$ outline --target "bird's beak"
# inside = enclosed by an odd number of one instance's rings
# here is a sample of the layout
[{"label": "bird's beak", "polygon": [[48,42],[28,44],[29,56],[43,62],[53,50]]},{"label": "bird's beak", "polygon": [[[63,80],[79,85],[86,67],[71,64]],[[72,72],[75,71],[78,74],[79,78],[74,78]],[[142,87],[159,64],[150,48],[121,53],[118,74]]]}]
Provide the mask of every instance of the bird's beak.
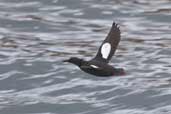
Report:
[{"label": "bird's beak", "polygon": [[69,62],[69,60],[63,60],[63,62]]}]

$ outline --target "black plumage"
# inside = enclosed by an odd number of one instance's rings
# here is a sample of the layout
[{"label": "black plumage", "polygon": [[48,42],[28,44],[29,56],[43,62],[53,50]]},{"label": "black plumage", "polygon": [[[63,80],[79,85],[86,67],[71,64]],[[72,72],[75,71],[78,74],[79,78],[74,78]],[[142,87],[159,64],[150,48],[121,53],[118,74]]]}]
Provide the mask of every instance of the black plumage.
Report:
[{"label": "black plumage", "polygon": [[105,39],[101,45],[95,57],[92,59],[88,61],[86,61],[82,59],[75,57],[71,57],[70,59],[66,60],[64,60],[64,62],[68,62],[72,63],[76,65],[82,70],[90,74],[92,74],[98,76],[114,76],[121,75],[125,74],[123,69],[121,68],[115,68],[108,64],[108,63],[111,59],[115,52],[120,41],[120,30],[117,24],[115,23],[113,23],[113,24],[110,31]]}]

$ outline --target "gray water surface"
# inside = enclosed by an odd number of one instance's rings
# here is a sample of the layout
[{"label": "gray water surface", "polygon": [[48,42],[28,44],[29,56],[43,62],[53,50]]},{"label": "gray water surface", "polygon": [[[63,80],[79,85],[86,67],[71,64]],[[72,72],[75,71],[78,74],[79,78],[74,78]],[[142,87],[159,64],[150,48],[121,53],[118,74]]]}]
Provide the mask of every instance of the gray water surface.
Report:
[{"label": "gray water surface", "polygon": [[[171,114],[171,0],[1,0],[0,3],[0,114]],[[113,21],[117,22],[120,26],[122,39],[115,55],[111,60],[111,64],[116,67],[122,67],[126,70],[127,75],[120,77],[111,77],[105,78],[92,76],[83,72],[71,64],[65,64],[61,61],[72,56],[80,57],[87,60],[92,58],[96,53],[101,43],[110,29],[111,25]]]}]

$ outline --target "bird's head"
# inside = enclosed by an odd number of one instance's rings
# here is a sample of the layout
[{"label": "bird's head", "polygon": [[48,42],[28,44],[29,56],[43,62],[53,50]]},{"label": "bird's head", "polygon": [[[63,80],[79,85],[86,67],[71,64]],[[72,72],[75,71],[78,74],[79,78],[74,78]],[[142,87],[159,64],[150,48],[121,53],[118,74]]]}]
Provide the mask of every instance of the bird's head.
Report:
[{"label": "bird's head", "polygon": [[72,63],[79,66],[81,65],[82,59],[76,57],[72,57],[66,60],[63,60],[63,62],[67,62]]}]

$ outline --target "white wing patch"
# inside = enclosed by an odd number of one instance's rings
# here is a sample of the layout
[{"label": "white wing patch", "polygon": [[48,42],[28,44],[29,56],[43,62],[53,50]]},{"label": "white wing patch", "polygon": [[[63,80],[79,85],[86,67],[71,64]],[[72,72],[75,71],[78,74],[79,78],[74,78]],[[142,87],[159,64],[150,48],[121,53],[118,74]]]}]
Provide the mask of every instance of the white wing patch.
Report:
[{"label": "white wing patch", "polygon": [[108,43],[104,43],[102,46],[101,51],[102,57],[105,59],[107,59],[110,53],[111,49],[111,45]]},{"label": "white wing patch", "polygon": [[94,65],[89,65],[92,67],[98,69],[96,68],[100,68],[98,66]]}]

